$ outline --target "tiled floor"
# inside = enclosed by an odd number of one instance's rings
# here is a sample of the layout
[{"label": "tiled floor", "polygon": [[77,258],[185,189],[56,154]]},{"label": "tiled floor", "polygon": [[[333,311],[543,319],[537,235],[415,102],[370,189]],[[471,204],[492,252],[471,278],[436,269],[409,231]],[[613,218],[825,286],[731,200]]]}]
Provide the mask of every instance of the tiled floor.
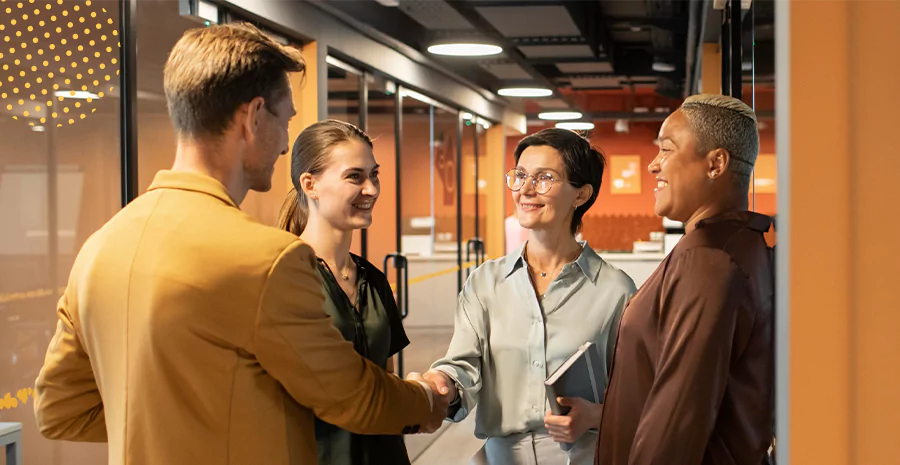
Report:
[{"label": "tiled floor", "polygon": [[438,432],[438,436],[425,448],[415,448],[415,456],[413,447],[419,437],[407,437],[407,443],[413,465],[467,465],[470,459],[480,448],[485,442],[474,437],[474,412],[461,423],[445,423],[444,427]]},{"label": "tiled floor", "polygon": [[[424,372],[437,360],[444,356],[453,334],[453,319],[456,308],[457,282],[457,273],[440,274],[441,271],[456,264],[455,260],[411,261],[410,266],[410,277],[432,276],[410,286],[409,315],[403,322],[410,344],[403,352],[403,373]],[[474,437],[474,411],[467,419],[458,424],[446,422],[440,430],[432,435],[414,435],[406,437],[407,450],[414,465],[466,465],[484,442]]]}]

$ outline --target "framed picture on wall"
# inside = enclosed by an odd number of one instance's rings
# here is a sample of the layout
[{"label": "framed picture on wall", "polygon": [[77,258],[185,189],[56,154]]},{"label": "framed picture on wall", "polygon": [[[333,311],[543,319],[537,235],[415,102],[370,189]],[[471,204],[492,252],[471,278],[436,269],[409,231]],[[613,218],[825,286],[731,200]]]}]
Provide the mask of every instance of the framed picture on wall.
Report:
[{"label": "framed picture on wall", "polygon": [[611,189],[611,194],[641,194],[641,159],[639,155],[610,155]]}]

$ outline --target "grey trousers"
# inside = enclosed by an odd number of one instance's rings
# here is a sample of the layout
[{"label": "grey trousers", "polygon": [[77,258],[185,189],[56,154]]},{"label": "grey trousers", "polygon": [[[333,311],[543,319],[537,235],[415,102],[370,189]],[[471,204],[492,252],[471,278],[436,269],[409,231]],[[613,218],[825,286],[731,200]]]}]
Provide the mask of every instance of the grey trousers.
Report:
[{"label": "grey trousers", "polygon": [[597,433],[590,431],[583,435],[571,450],[565,451],[546,433],[535,432],[518,434],[504,437],[494,437],[488,438],[484,445],[470,461],[468,465],[593,465],[597,437]]}]

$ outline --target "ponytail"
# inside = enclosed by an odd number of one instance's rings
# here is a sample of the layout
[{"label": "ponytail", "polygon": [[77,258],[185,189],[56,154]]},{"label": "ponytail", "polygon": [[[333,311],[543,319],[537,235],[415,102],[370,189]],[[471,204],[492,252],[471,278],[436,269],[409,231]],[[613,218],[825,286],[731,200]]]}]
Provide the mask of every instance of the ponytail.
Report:
[{"label": "ponytail", "polygon": [[278,221],[278,228],[285,230],[295,235],[300,236],[305,229],[309,216],[309,210],[306,195],[300,192],[299,196],[297,189],[290,189],[286,198],[281,208]]}]

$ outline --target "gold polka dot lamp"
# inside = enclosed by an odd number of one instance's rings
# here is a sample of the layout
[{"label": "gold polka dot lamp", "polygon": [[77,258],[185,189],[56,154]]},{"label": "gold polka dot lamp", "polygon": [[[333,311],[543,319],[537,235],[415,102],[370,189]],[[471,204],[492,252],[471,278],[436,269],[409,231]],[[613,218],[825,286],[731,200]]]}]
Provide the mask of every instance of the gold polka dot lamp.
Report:
[{"label": "gold polka dot lamp", "polygon": [[118,86],[120,40],[113,13],[106,8],[116,3],[103,0],[0,0],[0,114],[35,127],[52,124],[58,127],[75,124],[96,112],[102,99],[114,92]]}]

